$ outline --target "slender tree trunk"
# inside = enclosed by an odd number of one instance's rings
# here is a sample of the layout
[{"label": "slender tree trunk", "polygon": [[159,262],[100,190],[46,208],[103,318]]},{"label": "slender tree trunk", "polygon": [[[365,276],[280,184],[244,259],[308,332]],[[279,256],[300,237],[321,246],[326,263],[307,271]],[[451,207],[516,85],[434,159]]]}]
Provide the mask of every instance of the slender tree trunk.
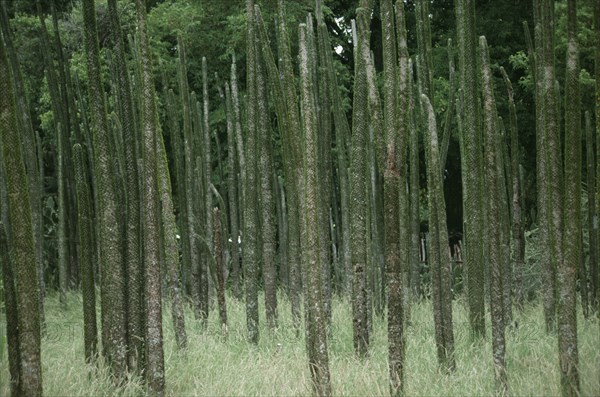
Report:
[{"label": "slender tree trunk", "polygon": [[84,344],[86,361],[91,363],[95,360],[97,353],[97,330],[95,297],[96,293],[95,287],[94,268],[93,264],[95,259],[94,255],[93,228],[92,210],[91,206],[92,198],[88,184],[87,165],[84,157],[83,150],[80,144],[76,144],[73,149],[77,198],[78,223],[79,245],[79,260],[81,267],[81,277],[82,283],[81,287],[83,299],[84,337]]},{"label": "slender tree trunk", "polygon": [[483,117],[485,169],[487,189],[486,206],[488,227],[487,228],[487,252],[490,264],[490,306],[492,326],[492,349],[496,387],[499,393],[503,395],[507,394],[507,381],[505,359],[505,349],[503,289],[503,256],[507,254],[502,251],[501,230],[501,219],[502,212],[498,198],[502,194],[498,163],[500,158],[497,134],[498,135],[496,106],[494,101],[488,50],[485,37],[480,36],[480,51],[482,72],[483,106]]},{"label": "slender tree trunk", "polygon": [[247,103],[247,132],[245,145],[247,165],[245,183],[244,201],[244,252],[244,269],[246,289],[246,312],[248,335],[249,341],[255,344],[259,341],[258,289],[259,267],[260,256],[258,235],[259,231],[258,200],[258,149],[257,126],[258,117],[257,102],[257,88],[256,84],[257,60],[255,34],[254,0],[246,0],[247,11]]},{"label": "slender tree trunk", "polygon": [[545,223],[547,238],[545,250],[548,254],[548,259],[544,269],[544,299],[546,326],[548,331],[556,331],[556,273],[558,265],[563,261],[562,248],[563,220],[561,203],[563,199],[562,188],[562,159],[560,147],[560,133],[557,95],[555,82],[556,78],[554,58],[554,1],[546,0],[541,0],[541,35],[542,45],[541,50],[542,56],[541,75],[537,77],[541,79],[541,95],[543,118],[544,148],[546,160],[546,167],[545,178],[538,188],[545,196]]},{"label": "slender tree trunk", "polygon": [[576,309],[577,297],[577,270],[580,266],[581,244],[581,120],[579,84],[579,55],[577,35],[577,0],[567,0],[567,43],[565,89],[565,160],[564,179],[565,183],[564,192],[564,224],[563,247],[564,257],[557,270],[557,300],[559,359],[561,371],[562,396],[580,396],[579,366],[577,336],[577,313]]},{"label": "slender tree trunk", "polygon": [[301,323],[300,296],[301,292],[301,262],[300,239],[300,205],[301,201],[300,192],[301,181],[303,177],[301,170],[302,153],[301,148],[301,134],[299,110],[299,102],[296,89],[289,39],[285,22],[284,0],[278,0],[278,7],[279,22],[278,27],[279,59],[279,68],[282,76],[284,95],[287,111],[287,131],[283,136],[285,145],[289,150],[289,154],[286,153],[285,171],[286,179],[286,189],[288,200],[288,268],[290,272],[290,296],[292,317],[295,330],[299,335]]},{"label": "slender tree trunk", "polygon": [[218,207],[214,207],[213,212],[213,232],[215,255],[215,268],[217,284],[217,297],[219,310],[219,314],[222,330],[225,335],[227,334],[227,312],[225,296],[225,269],[223,261],[223,252],[222,248],[223,246],[221,222],[221,215]]},{"label": "slender tree trunk", "polygon": [[366,69],[369,52],[369,10],[362,8],[357,8],[358,32],[354,86],[353,114],[350,176],[349,174],[351,203],[350,207],[351,221],[351,253],[353,272],[352,304],[353,322],[354,348],[357,355],[364,357],[368,354],[369,340],[367,306],[367,286],[366,282],[367,250],[367,221],[368,217],[367,208],[367,156],[368,120],[367,108],[368,104],[368,93]]},{"label": "slender tree trunk", "polygon": [[125,254],[126,274],[127,278],[126,301],[128,328],[128,366],[133,370],[143,349],[143,319],[141,315],[143,279],[143,271],[140,253],[140,232],[138,179],[136,162],[138,157],[136,149],[138,139],[134,123],[134,114],[129,73],[127,65],[125,48],[116,0],[109,0],[108,7],[116,59],[117,82],[116,89],[116,96],[119,102],[119,118],[123,134],[124,152],[125,183],[127,200],[126,201]]},{"label": "slender tree trunk", "polygon": [[437,128],[434,111],[428,97],[422,93],[421,98],[426,135],[427,177],[429,196],[429,234],[430,238],[429,249],[429,261],[431,270],[433,303],[436,343],[439,363],[449,371],[455,370],[454,345],[452,314],[452,295],[451,284],[452,272],[446,221],[446,213],[440,169],[439,146],[437,135]]},{"label": "slender tree trunk", "polygon": [[[393,5],[391,0],[385,0],[380,4],[383,36],[385,85],[384,96],[384,110],[386,153],[384,180],[385,247],[388,293],[388,343],[390,391],[391,396],[402,396],[404,389],[404,370],[405,338],[404,334],[405,316],[404,312],[405,298],[404,290],[409,287],[403,278],[403,274],[409,267],[409,233],[406,179],[406,159],[409,130],[408,114],[408,103],[410,99],[409,82],[409,61],[406,39],[405,14],[403,2],[396,2],[397,26],[395,26]],[[398,57],[396,57],[396,40],[395,29],[398,29]],[[399,59],[399,67],[395,62]]]},{"label": "slender tree trunk", "polygon": [[160,396],[164,395],[165,389],[164,354],[163,349],[161,277],[159,254],[160,212],[160,199],[158,185],[157,139],[159,139],[160,129],[158,125],[155,97],[155,91],[152,73],[152,62],[150,57],[146,19],[146,0],[137,0],[136,4],[142,79],[141,83],[142,105],[141,117],[143,161],[143,179],[144,215],[143,219],[145,283],[144,294],[146,301],[145,355],[146,367],[145,375],[150,394]]},{"label": "slender tree trunk", "polygon": [[[10,257],[10,250],[4,224],[0,222],[0,259],[3,278],[4,301],[6,320],[6,341],[8,345],[8,358],[9,374],[10,392],[12,397],[18,397],[22,395],[21,355],[19,339],[18,322],[18,310],[15,283],[15,278]],[[7,204],[7,199],[3,194],[1,198]]]},{"label": "slender tree trunk", "polygon": [[510,171],[512,187],[512,217],[511,215],[512,246],[514,269],[514,280],[515,302],[516,306],[519,310],[523,309],[525,294],[523,289],[522,280],[525,261],[525,245],[524,226],[522,216],[522,205],[523,201],[521,188],[520,167],[520,159],[519,136],[517,122],[516,108],[513,93],[512,84],[503,67],[500,68],[506,85],[508,94],[510,141]]},{"label": "slender tree trunk", "polygon": [[104,354],[113,374],[119,381],[124,376],[126,365],[126,320],[124,289],[124,278],[121,228],[114,225],[120,225],[117,190],[113,177],[116,173],[112,159],[110,139],[100,71],[99,52],[94,0],[84,0],[83,5],[85,43],[89,84],[88,85],[94,155],[94,170],[98,203],[96,215],[99,226],[98,238],[101,269],[102,346]]},{"label": "slender tree trunk", "polygon": [[225,83],[226,117],[228,152],[227,162],[228,172],[227,184],[228,190],[230,233],[231,273],[234,295],[238,298],[240,278],[240,247],[238,241],[240,233],[239,227],[238,208],[238,191],[237,187],[238,183],[238,179],[237,175],[238,169],[238,165],[235,143],[235,134],[233,122],[233,113],[230,87],[228,83]]},{"label": "slender tree trunk", "polygon": [[[206,253],[205,260],[201,260],[200,290],[201,296],[202,316],[203,327],[206,327],[210,308],[209,305],[210,271],[207,266],[209,259],[214,257],[213,236],[213,228],[212,213],[213,209],[212,202],[212,194],[210,189],[210,185],[212,180],[212,162],[209,117],[208,79],[207,72],[207,62],[204,56],[202,60],[203,103],[202,110],[202,128],[197,130],[202,132],[203,139],[201,147],[202,149],[202,173],[204,181],[204,186],[203,190],[204,194],[204,222],[205,234],[204,236]],[[200,115],[200,110],[198,106],[197,114]]]},{"label": "slender tree trunk", "polygon": [[304,265],[304,272],[306,276],[305,297],[307,318],[306,327],[306,334],[309,363],[313,385],[313,393],[317,396],[331,396],[331,386],[328,362],[327,339],[327,320],[323,305],[322,268],[319,239],[319,210],[320,201],[318,197],[319,191],[318,141],[317,128],[317,116],[314,89],[314,77],[311,72],[311,63],[315,62],[314,56],[308,48],[309,36],[314,33],[308,32],[306,24],[300,24],[299,39],[302,114],[304,131],[303,170],[304,177],[303,190],[302,228]]},{"label": "slender tree trunk", "polygon": [[[589,297],[588,304],[592,312],[597,311],[598,261],[598,225],[596,207],[596,202],[597,176],[595,167],[597,159],[595,155],[594,146],[595,141],[592,123],[590,117],[590,113],[586,111],[585,116],[586,143],[587,176],[588,220],[589,242],[590,250],[588,268],[589,270],[583,272],[581,276],[581,282],[587,284],[589,275]],[[584,259],[581,263],[585,263]]]},{"label": "slender tree trunk", "polygon": [[260,56],[261,52],[259,50],[261,42],[257,36],[256,45],[257,50],[256,71],[257,102],[258,120],[257,126],[258,170],[260,182],[260,228],[262,259],[262,269],[264,284],[266,318],[269,329],[277,328],[278,322],[276,272],[276,231],[275,207],[272,178],[273,168],[269,114],[267,99],[267,88],[264,56]]},{"label": "slender tree trunk", "polygon": [[161,217],[163,236],[165,270],[167,274],[167,284],[171,300],[171,308],[176,344],[179,349],[185,349],[188,343],[185,322],[180,275],[179,251],[176,236],[177,231],[172,199],[171,184],[166,151],[164,146],[164,142],[161,135],[157,133],[157,159],[159,191],[161,208]]},{"label": "slender tree trunk", "polygon": [[475,5],[475,0],[456,0],[455,5],[457,24],[457,36],[459,59],[460,85],[463,97],[463,103],[470,105],[462,107],[462,130],[461,145],[463,192],[463,232],[465,243],[465,254],[464,258],[467,272],[467,290],[470,327],[474,336],[483,337],[485,333],[484,283],[483,228],[484,223],[482,194],[482,183],[480,171],[483,167],[479,107],[478,103],[477,62],[476,58]]},{"label": "slender tree trunk", "polygon": [[[24,158],[22,136],[17,126],[17,108],[14,101],[14,91],[9,78],[1,78],[0,83],[0,126],[0,139],[3,152],[3,167],[8,200],[8,219],[11,239],[8,245],[11,249],[10,256],[12,267],[19,270],[14,275],[15,282],[19,340],[20,366],[19,389],[22,394],[28,396],[42,396],[42,376],[40,342],[40,298],[38,289],[37,270],[31,208],[30,194]],[[0,45],[0,76],[10,76],[5,44]]]}]

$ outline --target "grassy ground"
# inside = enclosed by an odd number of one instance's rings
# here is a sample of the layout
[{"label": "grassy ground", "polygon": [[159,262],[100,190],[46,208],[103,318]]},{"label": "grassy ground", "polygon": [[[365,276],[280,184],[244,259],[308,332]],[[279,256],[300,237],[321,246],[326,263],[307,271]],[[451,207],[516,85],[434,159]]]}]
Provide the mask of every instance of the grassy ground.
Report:
[{"label": "grassy ground", "polygon": [[[172,396],[273,395],[309,395],[311,390],[304,342],[293,335],[288,302],[280,301],[280,329],[269,334],[261,317],[261,340],[257,347],[245,342],[245,317],[243,304],[229,299],[229,336],[222,337],[216,311],[211,312],[209,328],[202,333],[189,310],[186,319],[190,346],[186,352],[177,352],[169,312],[165,311],[165,357],[167,394]],[[414,307],[412,321],[407,337],[406,392],[407,396],[488,396],[494,394],[490,336],[484,341],[472,342],[469,335],[467,313],[460,299],[454,303],[454,315],[457,368],[455,373],[447,374],[439,370],[436,362],[431,305],[427,301]],[[42,342],[44,392],[45,396],[136,396],[144,394],[144,389],[136,379],[132,379],[122,389],[115,389],[108,378],[106,369],[101,363],[98,369],[92,369],[84,363],[81,294],[70,293],[66,311],[60,308],[57,296],[50,296],[46,302],[47,333]],[[507,363],[511,396],[543,396],[560,395],[556,336],[545,334],[542,307],[529,305],[522,314],[517,314],[518,329],[507,331]],[[386,321],[375,319],[371,355],[367,360],[357,360],[353,354],[350,305],[337,299],[333,307],[333,322],[329,348],[330,366],[334,395],[354,396],[388,395]],[[586,321],[579,315],[579,353],[583,396],[600,396],[600,341],[598,319]],[[5,341],[5,316],[0,312],[0,396],[8,395],[8,369]]]}]

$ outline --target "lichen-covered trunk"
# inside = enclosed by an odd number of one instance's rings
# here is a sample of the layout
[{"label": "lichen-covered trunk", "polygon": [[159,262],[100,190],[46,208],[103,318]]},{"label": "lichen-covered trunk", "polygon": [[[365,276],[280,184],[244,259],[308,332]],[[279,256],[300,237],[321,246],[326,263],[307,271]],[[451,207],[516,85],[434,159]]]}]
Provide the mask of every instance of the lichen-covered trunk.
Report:
[{"label": "lichen-covered trunk", "polygon": [[217,283],[216,287],[217,291],[217,297],[219,312],[219,316],[221,324],[222,330],[227,335],[227,313],[225,293],[225,271],[223,257],[222,223],[220,211],[218,207],[214,207],[213,212],[213,239],[215,259],[215,270]]},{"label": "lichen-covered trunk", "polygon": [[235,134],[233,120],[233,114],[230,86],[227,82],[225,85],[226,119],[227,137],[228,147],[227,162],[228,174],[227,183],[229,211],[230,233],[231,271],[231,275],[234,293],[234,297],[238,298],[240,293],[239,288],[240,278],[240,253],[239,238],[240,232],[239,228],[238,205],[238,174],[239,164],[237,160],[237,156],[235,144]]},{"label": "lichen-covered trunk", "polygon": [[260,182],[260,228],[262,259],[262,270],[264,285],[266,318],[269,329],[277,328],[278,322],[276,272],[276,231],[275,207],[272,178],[273,168],[269,113],[267,99],[267,90],[265,66],[265,62],[258,49],[261,42],[257,39],[256,43],[257,49],[256,71],[257,105],[258,117],[257,130],[258,170]]},{"label": "lichen-covered trunk", "polygon": [[556,271],[563,258],[562,250],[563,216],[562,206],[563,194],[562,158],[560,140],[560,128],[556,87],[556,77],[554,57],[554,12],[555,2],[548,0],[541,0],[541,42],[542,64],[540,68],[541,92],[540,97],[542,108],[544,143],[542,150],[545,152],[546,164],[545,176],[538,190],[545,195],[545,220],[544,225],[546,232],[545,250],[548,254],[548,260],[544,265],[544,301],[546,325],[548,331],[556,330]]},{"label": "lichen-covered trunk", "polygon": [[579,55],[577,33],[577,0],[567,0],[567,43],[565,85],[565,121],[564,204],[564,233],[562,241],[564,256],[557,269],[557,308],[559,359],[561,375],[562,396],[569,397],[580,396],[580,387],[577,333],[577,271],[580,265],[581,245],[581,140],[581,118],[579,84]]},{"label": "lichen-covered trunk", "polygon": [[99,225],[98,237],[101,279],[102,341],[103,352],[112,372],[119,381],[124,376],[126,365],[126,332],[127,328],[124,283],[125,278],[122,251],[122,239],[118,207],[119,205],[116,184],[113,177],[116,173],[111,151],[111,139],[108,126],[100,70],[98,37],[97,32],[94,0],[84,0],[83,7],[84,27],[88,77],[88,102],[90,109],[92,138],[94,154],[94,169],[97,197],[96,218]]},{"label": "lichen-covered trunk", "polygon": [[352,291],[353,338],[355,354],[363,358],[368,354],[369,344],[369,338],[367,304],[367,222],[368,218],[367,209],[367,160],[368,118],[367,110],[368,102],[368,93],[366,69],[367,64],[366,59],[370,57],[368,44],[369,36],[369,10],[362,8],[357,8],[358,36],[354,86],[353,115],[350,171],[349,176],[350,188],[351,244],[351,256],[353,272]]},{"label": "lichen-covered trunk", "polygon": [[422,93],[421,98],[424,123],[427,175],[427,183],[429,195],[428,203],[430,238],[428,249],[432,283],[432,295],[434,315],[435,337],[439,364],[444,366],[447,371],[455,370],[454,343],[452,313],[452,266],[449,248],[443,187],[440,170],[440,152],[437,134],[437,127],[434,110],[427,96]]},{"label": "lichen-covered trunk", "polygon": [[492,350],[496,387],[499,394],[504,395],[507,391],[507,380],[505,358],[505,341],[503,291],[503,256],[507,254],[502,250],[501,229],[501,219],[502,214],[500,196],[502,192],[501,178],[498,166],[501,154],[498,149],[498,131],[496,106],[494,101],[488,50],[485,37],[480,36],[481,77],[483,94],[483,117],[485,172],[487,188],[487,193],[485,198],[487,215],[487,245],[486,249],[490,266],[490,305],[492,329]]},{"label": "lichen-covered trunk", "polygon": [[321,203],[319,199],[319,179],[318,152],[317,117],[314,88],[315,83],[311,69],[311,63],[316,61],[308,46],[309,36],[314,33],[309,32],[305,24],[300,24],[299,39],[302,115],[304,131],[303,154],[303,175],[302,228],[303,269],[305,275],[306,329],[306,339],[313,390],[315,396],[330,396],[332,392],[329,370],[327,342],[327,320],[323,305],[322,268],[319,239],[319,207]]},{"label": "lichen-covered trunk", "polygon": [[247,132],[245,144],[246,170],[246,177],[244,181],[244,243],[243,257],[246,292],[246,317],[249,342],[258,343],[259,338],[258,285],[260,256],[259,245],[258,184],[258,151],[257,124],[258,112],[257,107],[256,64],[257,60],[255,34],[254,0],[246,0],[247,22]]},{"label": "lichen-covered trunk", "polygon": [[91,362],[96,358],[97,352],[97,328],[96,315],[94,265],[94,254],[93,227],[92,210],[91,205],[92,199],[90,189],[88,185],[88,175],[87,166],[81,144],[76,144],[73,148],[77,203],[79,246],[79,262],[81,266],[81,287],[83,299],[84,343],[85,356],[87,362]]},{"label": "lichen-covered trunk", "polygon": [[145,277],[144,292],[146,321],[145,336],[145,376],[148,386],[150,395],[162,396],[165,392],[165,380],[162,325],[162,299],[161,290],[162,282],[160,264],[160,199],[158,185],[157,141],[161,133],[158,123],[155,98],[155,91],[152,73],[152,62],[150,57],[146,19],[146,0],[136,0],[140,56],[139,60],[142,74],[141,85],[141,117],[143,165],[143,198],[142,202],[144,207],[142,220],[143,228],[143,236]]},{"label": "lichen-covered trunk", "polygon": [[[598,237],[598,214],[596,210],[596,195],[597,183],[596,164],[597,158],[594,149],[595,135],[591,120],[590,113],[586,110],[585,117],[586,143],[587,177],[588,191],[587,190],[588,208],[588,220],[589,242],[590,252],[588,266],[583,272],[581,282],[585,284],[589,281],[589,294],[588,305],[592,312],[598,311],[598,293],[597,289],[598,283]],[[584,289],[582,284],[582,294]],[[581,264],[585,264],[584,260]],[[582,304],[584,303],[582,298]]]},{"label": "lichen-covered trunk", "polygon": [[[4,223],[4,212],[2,222],[0,222],[0,263],[2,272],[2,276],[6,322],[6,342],[8,346],[8,356],[9,378],[10,389],[11,395],[16,397],[21,395],[22,380],[21,375],[21,354],[19,346],[18,315],[18,310],[15,285],[15,277],[10,258],[8,240]],[[0,198],[7,204],[7,199],[3,194]]]},{"label": "lichen-covered trunk", "polygon": [[500,68],[507,88],[509,112],[510,148],[510,172],[512,187],[512,207],[511,205],[512,212],[511,216],[512,246],[514,269],[514,284],[515,304],[518,309],[522,311],[525,298],[525,294],[523,289],[522,280],[525,262],[525,245],[524,226],[522,212],[522,206],[523,202],[520,173],[520,158],[519,137],[516,110],[513,93],[512,84],[503,67]]},{"label": "lichen-covered trunk", "polygon": [[[20,392],[27,396],[42,396],[42,381],[40,323],[40,300],[37,277],[37,268],[31,211],[30,193],[24,159],[22,135],[17,126],[17,118],[13,87],[9,78],[1,78],[0,83],[0,136],[4,175],[8,201],[8,227],[10,227],[10,239],[9,243],[11,267],[19,270],[14,273],[19,340],[20,366]],[[0,43],[0,75],[9,76],[10,72],[4,43]]]},{"label": "lichen-covered trunk", "polygon": [[139,156],[136,150],[138,143],[133,104],[131,96],[131,85],[126,53],[116,0],[108,0],[108,8],[111,25],[112,39],[115,51],[116,65],[116,95],[119,104],[118,113],[123,135],[123,141],[126,200],[125,239],[125,262],[127,283],[126,294],[126,301],[128,329],[128,365],[132,370],[139,361],[143,348],[143,327],[142,304],[143,270],[140,252],[140,231],[138,177],[136,161]]},{"label": "lichen-covered trunk", "polygon": [[482,194],[482,179],[480,170],[483,169],[482,151],[478,94],[475,21],[475,0],[456,0],[455,5],[457,25],[457,36],[459,59],[460,84],[463,97],[463,104],[460,116],[462,122],[461,155],[463,194],[463,229],[465,252],[464,258],[467,275],[467,294],[470,328],[475,337],[484,337],[485,331],[484,283],[483,229],[484,223]]},{"label": "lichen-covered trunk", "polygon": [[179,250],[176,238],[177,229],[173,205],[171,189],[171,183],[166,152],[163,139],[161,134],[157,134],[157,160],[159,191],[161,210],[161,216],[165,269],[167,277],[167,285],[171,301],[171,311],[176,342],[178,349],[183,349],[187,347],[188,342],[185,327],[185,322],[184,309],[182,299],[182,290],[180,278],[179,254]]},{"label": "lichen-covered trunk", "polygon": [[297,333],[300,333],[301,321],[301,314],[300,303],[302,279],[301,268],[300,233],[300,188],[302,176],[301,132],[299,110],[299,102],[297,94],[289,39],[285,23],[284,0],[278,0],[278,12],[279,20],[278,27],[279,65],[287,111],[286,123],[288,127],[283,137],[289,152],[286,156],[284,167],[288,205],[288,267],[290,274],[290,296],[293,325]]},{"label": "lichen-covered trunk", "polygon": [[[243,230],[244,226],[243,218],[244,195],[246,175],[246,165],[244,147],[242,136],[241,118],[240,113],[239,96],[237,84],[237,75],[235,57],[233,57],[231,68],[231,101],[233,116],[234,135],[238,164],[239,176],[238,181],[239,191],[239,196],[237,201],[239,210],[238,214],[239,218],[239,229]],[[240,263],[237,262],[233,264],[233,274],[234,296],[240,301],[242,297],[242,284]],[[236,241],[239,247],[240,240],[236,236]],[[243,250],[243,245],[239,250]]]}]

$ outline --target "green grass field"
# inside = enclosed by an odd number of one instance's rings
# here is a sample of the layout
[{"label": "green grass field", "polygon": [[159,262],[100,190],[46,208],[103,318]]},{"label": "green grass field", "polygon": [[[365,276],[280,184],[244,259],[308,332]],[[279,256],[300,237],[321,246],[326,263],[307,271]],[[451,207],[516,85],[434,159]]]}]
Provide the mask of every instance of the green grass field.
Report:
[{"label": "green grass field", "polygon": [[[245,315],[244,304],[229,298],[229,333],[227,337],[222,336],[216,311],[211,312],[208,329],[202,332],[189,309],[186,314],[189,349],[184,352],[177,352],[168,309],[164,313],[166,384],[167,396],[267,396],[311,395],[310,380],[303,338],[294,337],[288,301],[279,300],[280,328],[269,333],[261,316],[261,341],[256,347],[245,341]],[[474,343],[469,336],[467,314],[462,301],[454,302],[454,317],[457,370],[450,375],[439,370],[436,360],[431,306],[429,301],[413,306],[412,323],[407,332],[405,389],[408,396],[488,396],[494,394],[494,387],[490,338]],[[138,379],[131,379],[124,387],[117,389],[113,386],[102,363],[95,369],[84,363],[81,294],[69,293],[66,311],[61,309],[57,295],[49,296],[46,302],[47,332],[42,341],[44,395],[49,396],[144,396],[144,389]],[[560,386],[556,336],[545,334],[541,305],[527,306],[522,314],[515,314],[518,328],[507,330],[507,362],[510,392],[514,396],[545,396],[560,395]],[[335,395],[356,396],[388,395],[387,348],[387,328],[385,320],[375,317],[370,358],[358,360],[353,354],[350,304],[339,299],[334,302],[329,354],[333,391]],[[578,320],[580,369],[583,396],[600,396],[600,338],[597,318],[585,321],[580,313]],[[8,368],[5,336],[5,316],[0,313],[2,347],[0,351],[0,396],[8,396]]]}]

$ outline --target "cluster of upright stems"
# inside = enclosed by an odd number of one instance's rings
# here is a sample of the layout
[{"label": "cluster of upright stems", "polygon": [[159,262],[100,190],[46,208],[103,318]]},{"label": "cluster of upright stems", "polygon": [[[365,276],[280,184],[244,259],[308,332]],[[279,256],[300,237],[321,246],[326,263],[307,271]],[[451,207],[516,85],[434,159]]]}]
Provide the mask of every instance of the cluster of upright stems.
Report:
[{"label": "cluster of upright stems", "polygon": [[[202,101],[190,90],[184,36],[178,36],[177,93],[162,79],[166,131],[171,151],[168,159],[159,116],[144,0],[136,0],[137,28],[135,36],[124,36],[116,0],[108,0],[111,37],[109,93],[104,92],[94,0],[82,0],[88,92],[84,96],[61,47],[57,13],[52,5],[53,37],[48,34],[42,9],[38,7],[43,45],[57,47],[56,56],[43,52],[56,136],[58,195],[58,283],[62,305],[68,307],[67,291],[82,283],[85,359],[92,365],[102,355],[118,385],[132,375],[142,374],[151,395],[165,395],[162,310],[163,295],[169,297],[177,347],[184,350],[188,345],[183,307],[189,296],[195,319],[206,329],[213,294],[216,298],[223,334],[227,334],[226,286],[231,285],[234,298],[245,301],[248,341],[259,343],[259,289],[264,289],[265,317],[269,331],[279,327],[278,282],[289,298],[295,333],[300,337],[303,320],[313,394],[332,395],[328,348],[333,293],[351,295],[354,350],[360,359],[369,356],[374,314],[384,316],[387,308],[389,383],[391,396],[404,395],[406,330],[410,325],[411,303],[425,294],[421,287],[420,150],[424,151],[427,199],[427,251],[438,363],[448,373],[456,368],[453,323],[453,264],[447,228],[443,175],[454,123],[461,156],[466,299],[472,338],[486,337],[486,300],[491,318],[492,354],[497,394],[508,394],[505,329],[511,325],[513,304],[521,311],[525,300],[522,281],[526,257],[519,136],[513,87],[505,70],[500,69],[508,97],[508,132],[497,112],[487,39],[476,36],[475,0],[455,0],[457,52],[448,40],[450,90],[443,124],[436,119],[429,1],[415,1],[417,54],[409,55],[404,1],[380,0],[383,59],[383,89],[381,98],[371,47],[372,0],[361,0],[353,22],[355,67],[351,119],[343,110],[330,39],[320,1],[298,28],[298,72],[296,76],[283,0],[277,0],[276,55],[269,41],[269,27],[254,0],[246,0],[246,97],[240,96],[235,54],[228,81],[218,84],[226,112],[226,150],[224,154],[210,121],[208,61],[202,58]],[[525,24],[531,70],[535,84],[537,201],[546,329],[557,334],[563,395],[579,395],[576,306],[576,284],[579,271],[584,314],[598,310],[598,236],[599,190],[594,176],[600,174],[599,151],[590,117],[586,112],[586,135],[581,134],[576,0],[567,0],[567,51],[564,96],[564,142],[557,110],[561,107],[554,63],[554,0],[534,0],[534,40]],[[12,39],[6,3],[1,1],[0,85],[0,252],[6,308],[12,396],[40,396],[42,392],[40,337],[44,322],[42,199],[44,171],[39,134],[34,134],[22,77]],[[590,262],[582,261],[581,138],[586,140]],[[595,7],[596,95],[600,95],[600,4]],[[100,279],[101,351],[96,316],[96,282]],[[282,158],[282,169],[276,169],[275,158]],[[454,71],[454,58],[458,58],[458,78]]]}]

